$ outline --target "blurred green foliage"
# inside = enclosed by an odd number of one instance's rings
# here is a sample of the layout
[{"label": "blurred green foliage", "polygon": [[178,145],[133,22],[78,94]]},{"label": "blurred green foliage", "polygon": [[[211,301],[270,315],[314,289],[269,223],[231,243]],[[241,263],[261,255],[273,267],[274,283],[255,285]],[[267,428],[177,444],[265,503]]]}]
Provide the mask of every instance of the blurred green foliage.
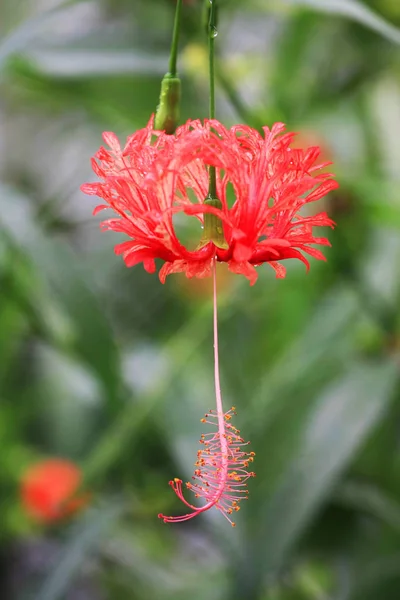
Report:
[{"label": "blurred green foliage", "polygon": [[[300,134],[301,145],[322,145],[324,156],[333,161],[341,187],[326,200],[326,209],[337,222],[326,264],[313,264],[307,277],[301,266],[289,264],[287,280],[277,281],[265,266],[255,287],[221,272],[220,329],[224,402],[238,406],[237,423],[257,454],[257,479],[251,482],[249,499],[232,531],[218,514],[208,514],[184,525],[164,526],[156,515],[181,510],[167,483],[172,476],[190,477],[200,431],[199,419],[213,399],[211,311],[208,285],[174,276],[163,286],[139,267],[129,270],[113,255],[114,236],[99,234],[90,201],[78,191],[81,183],[92,178],[89,158],[100,144],[101,130],[113,130],[122,138],[145,124],[157,105],[160,80],[166,69],[174,9],[173,0],[108,0],[27,2],[4,0],[1,8],[0,73],[1,101],[0,177],[0,502],[0,575],[6,599],[69,600],[131,599],[266,600],[398,600],[400,585],[400,56],[400,12],[398,0],[307,0],[220,0],[218,45],[219,59],[218,116],[228,124],[244,120],[256,127],[281,119]],[[81,465],[95,494],[92,507],[72,522],[43,529],[29,522],[18,504],[18,481],[25,468],[43,456],[69,457]],[[179,63],[183,84],[182,120],[207,115],[207,94],[202,1],[186,2]]]}]

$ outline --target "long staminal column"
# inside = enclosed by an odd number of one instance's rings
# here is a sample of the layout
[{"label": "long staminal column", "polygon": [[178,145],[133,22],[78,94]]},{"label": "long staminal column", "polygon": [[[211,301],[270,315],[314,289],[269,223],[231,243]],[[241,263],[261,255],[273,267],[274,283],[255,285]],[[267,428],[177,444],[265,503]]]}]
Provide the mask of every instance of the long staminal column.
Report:
[{"label": "long staminal column", "polygon": [[217,283],[216,266],[217,262],[215,257],[212,265],[213,273],[213,327],[214,349],[214,379],[216,404],[218,423],[218,431],[221,453],[222,457],[221,462],[221,482],[225,480],[226,478],[228,467],[228,442],[225,427],[225,417],[223,411],[222,396],[221,391],[219,365],[218,323]]},{"label": "long staminal column", "polygon": [[240,431],[230,423],[232,416],[236,414],[234,407],[224,413],[221,394],[219,368],[216,268],[216,258],[213,262],[213,299],[214,315],[213,319],[214,337],[214,373],[216,404],[216,409],[211,409],[201,421],[211,426],[217,430],[202,435],[200,439],[201,448],[197,454],[196,468],[192,477],[193,482],[187,482],[186,487],[195,494],[196,498],[203,498],[206,502],[203,506],[197,507],[189,503],[183,495],[182,480],[177,478],[169,482],[176,495],[192,511],[181,516],[167,516],[159,514],[160,518],[165,522],[181,522],[189,520],[213,507],[219,510],[231,524],[236,526],[229,516],[239,510],[240,501],[247,498],[247,479],[256,476],[254,472],[248,471],[249,464],[253,462],[255,454],[244,450],[248,443],[240,435]]}]

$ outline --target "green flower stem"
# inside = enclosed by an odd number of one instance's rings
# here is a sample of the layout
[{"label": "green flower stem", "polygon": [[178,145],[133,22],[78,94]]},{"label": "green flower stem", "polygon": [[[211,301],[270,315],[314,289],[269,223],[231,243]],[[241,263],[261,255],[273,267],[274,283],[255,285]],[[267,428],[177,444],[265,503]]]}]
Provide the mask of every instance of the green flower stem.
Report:
[{"label": "green flower stem", "polygon": [[180,80],[177,74],[177,62],[182,6],[182,0],[177,0],[169,63],[169,70],[163,78],[161,85],[159,104],[156,109],[154,125],[155,129],[164,131],[171,136],[174,133],[179,122],[180,112],[181,84]]},{"label": "green flower stem", "polygon": [[[216,0],[206,0],[209,7],[209,15],[207,32],[208,36],[209,62],[209,119],[215,119],[215,39],[217,35],[216,23],[217,19],[216,14]],[[225,239],[221,219],[209,213],[204,213],[204,233],[200,241],[198,248],[202,247],[211,241],[217,247],[223,249],[227,249],[228,245]],[[209,187],[207,196],[204,203],[215,208],[222,209],[222,202],[217,198],[216,170],[215,166],[209,166]]]},{"label": "green flower stem", "polygon": [[[217,34],[216,23],[216,0],[206,0],[210,3],[209,10],[208,33],[209,65],[209,119],[215,119],[215,38]],[[216,170],[214,166],[209,166],[209,192],[208,196],[211,200],[217,198],[216,179]]]},{"label": "green flower stem", "polygon": [[169,74],[174,78],[177,74],[177,62],[178,48],[181,18],[182,4],[182,0],[177,0],[175,15],[172,41],[170,53],[169,66]]}]

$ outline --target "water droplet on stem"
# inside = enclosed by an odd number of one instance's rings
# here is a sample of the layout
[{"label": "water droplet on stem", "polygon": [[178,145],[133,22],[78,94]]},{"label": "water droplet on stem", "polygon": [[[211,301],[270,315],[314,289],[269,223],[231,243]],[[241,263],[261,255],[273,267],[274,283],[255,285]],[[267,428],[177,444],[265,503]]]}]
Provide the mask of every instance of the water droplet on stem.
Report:
[{"label": "water droplet on stem", "polygon": [[210,31],[210,34],[211,38],[216,38],[218,34],[218,32],[216,28],[216,27],[213,26]]}]

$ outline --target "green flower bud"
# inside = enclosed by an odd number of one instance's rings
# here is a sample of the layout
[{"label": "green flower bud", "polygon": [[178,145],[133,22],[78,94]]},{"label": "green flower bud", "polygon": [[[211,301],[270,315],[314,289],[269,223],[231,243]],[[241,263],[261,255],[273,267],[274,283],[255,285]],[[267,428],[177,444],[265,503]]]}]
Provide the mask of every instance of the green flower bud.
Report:
[{"label": "green flower bud", "polygon": [[156,130],[163,130],[168,134],[172,134],[175,132],[179,119],[181,87],[181,83],[179,78],[168,73],[167,73],[162,80],[159,104],[156,111],[154,126]]}]

